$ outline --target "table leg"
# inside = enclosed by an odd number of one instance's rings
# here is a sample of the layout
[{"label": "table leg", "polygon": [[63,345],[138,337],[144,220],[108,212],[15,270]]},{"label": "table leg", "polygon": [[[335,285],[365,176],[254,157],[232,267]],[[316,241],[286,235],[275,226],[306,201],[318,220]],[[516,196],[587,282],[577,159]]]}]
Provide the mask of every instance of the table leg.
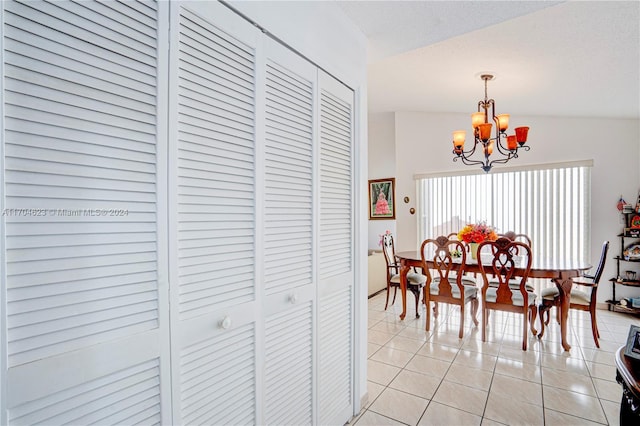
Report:
[{"label": "table leg", "polygon": [[570,299],[572,284],[572,278],[561,273],[561,277],[554,279],[554,281],[558,288],[560,296],[560,315],[561,337],[562,345],[565,351],[569,351],[571,347],[568,343],[566,338],[567,332],[567,323],[570,305]]},{"label": "table leg", "polygon": [[406,302],[407,294],[406,296],[407,290],[407,274],[409,270],[409,264],[408,266],[403,258],[400,265],[400,287],[402,299],[402,312],[400,316],[400,320],[404,320],[406,316]]}]

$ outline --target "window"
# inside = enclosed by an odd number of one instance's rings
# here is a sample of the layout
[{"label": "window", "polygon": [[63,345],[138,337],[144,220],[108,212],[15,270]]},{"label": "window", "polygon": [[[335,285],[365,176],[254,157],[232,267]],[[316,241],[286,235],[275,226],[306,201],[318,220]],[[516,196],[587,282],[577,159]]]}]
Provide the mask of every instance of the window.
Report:
[{"label": "window", "polygon": [[532,240],[533,255],[539,258],[552,258],[558,256],[583,261],[590,260],[590,177],[591,161],[548,165],[534,168],[493,170],[490,174],[467,174],[462,176],[424,175],[417,176],[418,184],[418,203],[420,211],[419,240],[459,231],[465,224],[485,221],[501,232],[512,231],[529,235]]}]

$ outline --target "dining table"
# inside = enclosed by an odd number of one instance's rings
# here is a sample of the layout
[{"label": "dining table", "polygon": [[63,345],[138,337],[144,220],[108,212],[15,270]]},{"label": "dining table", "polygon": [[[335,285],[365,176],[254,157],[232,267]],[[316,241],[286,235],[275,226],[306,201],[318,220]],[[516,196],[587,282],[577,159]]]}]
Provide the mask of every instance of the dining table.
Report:
[{"label": "dining table", "polygon": [[[567,324],[570,302],[571,290],[574,277],[582,276],[584,272],[592,268],[590,264],[572,259],[552,258],[533,258],[529,278],[540,278],[551,279],[558,288],[560,296],[560,315],[561,337],[562,346],[566,352],[572,348],[567,341]],[[430,261],[423,265],[420,251],[404,251],[395,253],[400,262],[400,285],[402,300],[402,312],[399,318],[403,321],[406,316],[406,276],[411,267],[421,268],[425,266],[430,268]],[[465,272],[472,273],[481,273],[481,269],[476,260],[468,256],[465,265]]]}]

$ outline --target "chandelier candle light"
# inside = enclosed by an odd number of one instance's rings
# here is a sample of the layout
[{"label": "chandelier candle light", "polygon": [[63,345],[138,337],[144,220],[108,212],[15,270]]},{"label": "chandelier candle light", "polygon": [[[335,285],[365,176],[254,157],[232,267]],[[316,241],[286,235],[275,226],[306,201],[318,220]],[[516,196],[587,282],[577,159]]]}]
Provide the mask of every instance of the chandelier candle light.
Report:
[{"label": "chandelier candle light", "polygon": [[[490,74],[483,74],[479,77],[484,80],[485,88],[485,99],[478,102],[478,112],[471,115],[474,132],[474,146],[465,152],[464,148],[466,131],[460,130],[453,132],[454,162],[460,158],[465,165],[479,165],[487,174],[495,164],[505,163],[514,158],[518,158],[518,150],[523,149],[527,151],[531,148],[525,145],[529,127],[516,127],[514,136],[506,134],[509,123],[509,114],[503,114],[495,115],[495,101],[487,97],[487,82],[495,77]],[[495,137],[491,138],[493,124],[489,122],[489,108],[491,113],[491,119],[496,123]],[[471,159],[476,150],[481,151],[485,159]],[[499,153],[500,157],[496,157]]]}]

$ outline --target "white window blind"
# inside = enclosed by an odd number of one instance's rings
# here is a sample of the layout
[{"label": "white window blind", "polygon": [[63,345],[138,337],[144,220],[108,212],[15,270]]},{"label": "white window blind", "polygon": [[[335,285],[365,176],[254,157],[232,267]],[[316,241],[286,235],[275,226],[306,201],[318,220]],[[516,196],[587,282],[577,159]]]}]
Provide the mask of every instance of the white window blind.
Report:
[{"label": "white window blind", "polygon": [[418,179],[418,192],[420,212],[419,234],[420,240],[459,231],[465,224],[485,221],[496,228],[499,233],[511,231],[531,236],[533,255],[539,258],[552,258],[558,256],[584,261],[590,260],[590,165],[583,163],[567,163],[542,168],[473,175],[422,177]]}]

